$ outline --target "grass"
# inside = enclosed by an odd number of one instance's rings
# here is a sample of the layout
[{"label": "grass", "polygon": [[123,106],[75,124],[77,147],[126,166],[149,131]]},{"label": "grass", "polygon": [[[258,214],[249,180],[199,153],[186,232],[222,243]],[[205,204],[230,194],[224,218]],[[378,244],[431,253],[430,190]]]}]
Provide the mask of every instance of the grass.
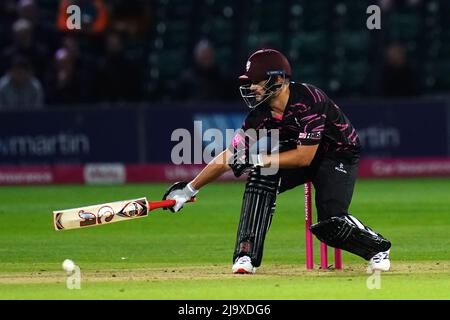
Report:
[{"label": "grass", "polygon": [[[188,205],[179,215],[160,210],[152,212],[150,217],[93,228],[57,232],[52,229],[52,210],[146,196],[152,200],[159,200],[168,184],[143,184],[112,186],[65,186],[1,187],[0,196],[0,299],[332,299],[448,299],[450,295],[450,196],[450,185],[447,179],[400,179],[396,180],[358,180],[350,212],[392,241],[392,257],[393,271],[381,275],[381,290],[368,290],[367,285],[366,261],[344,252],[344,272],[318,271],[308,272],[304,270],[304,242],[303,197],[301,188],[278,196],[276,214],[266,241],[263,265],[254,276],[230,276],[231,261],[244,186],[240,183],[213,184],[202,190],[196,203]],[[66,274],[60,267],[65,258],[71,258],[82,270],[81,290],[66,290]]]}]

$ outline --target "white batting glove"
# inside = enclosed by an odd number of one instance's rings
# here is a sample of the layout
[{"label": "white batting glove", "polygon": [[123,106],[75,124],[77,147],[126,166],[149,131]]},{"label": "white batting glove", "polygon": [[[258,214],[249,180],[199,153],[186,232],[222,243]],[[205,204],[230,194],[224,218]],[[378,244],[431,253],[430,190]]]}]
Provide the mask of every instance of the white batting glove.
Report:
[{"label": "white batting glove", "polygon": [[163,198],[165,200],[175,200],[176,204],[172,207],[168,209],[173,212],[177,212],[181,210],[186,202],[192,198],[200,191],[193,188],[191,183],[183,182],[177,182],[169,188],[169,189],[166,193]]}]

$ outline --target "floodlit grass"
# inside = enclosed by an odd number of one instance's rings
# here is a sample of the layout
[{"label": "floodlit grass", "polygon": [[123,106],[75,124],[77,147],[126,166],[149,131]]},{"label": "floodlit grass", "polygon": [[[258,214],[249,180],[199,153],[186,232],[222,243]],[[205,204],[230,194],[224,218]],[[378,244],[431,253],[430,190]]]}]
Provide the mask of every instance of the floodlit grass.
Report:
[{"label": "floodlit grass", "polygon": [[[230,275],[231,261],[244,186],[243,183],[212,184],[202,190],[196,203],[187,205],[178,215],[162,210],[153,211],[148,218],[84,229],[55,232],[51,220],[53,210],[146,196],[151,200],[159,200],[168,184],[142,184],[111,186],[68,186],[0,187],[0,299],[437,299],[448,299],[450,295],[450,236],[450,184],[447,179],[399,179],[395,180],[358,180],[350,212],[392,241],[392,271],[381,275],[381,289],[368,290],[367,285],[366,261],[344,252],[344,271],[305,271],[304,218],[303,188],[293,190],[278,196],[276,213],[266,241],[264,260],[256,275],[246,276]],[[81,290],[68,290],[65,283],[66,275],[60,265],[65,258],[72,259],[81,269]]]}]

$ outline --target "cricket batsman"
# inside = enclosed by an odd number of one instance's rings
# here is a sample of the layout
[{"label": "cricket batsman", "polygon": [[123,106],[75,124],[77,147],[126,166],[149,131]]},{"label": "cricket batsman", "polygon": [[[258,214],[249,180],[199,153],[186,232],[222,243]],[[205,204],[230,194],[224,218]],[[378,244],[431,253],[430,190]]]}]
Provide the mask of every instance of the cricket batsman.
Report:
[{"label": "cricket batsman", "polygon": [[[176,200],[176,204],[171,210],[177,213],[189,199],[197,194],[202,187],[215,180],[229,170],[233,170],[235,177],[248,174],[243,198],[233,258],[232,273],[254,273],[261,264],[265,238],[270,226],[275,209],[277,194],[298,187],[310,180],[314,186],[318,222],[311,226],[311,231],[319,240],[332,247],[342,249],[359,256],[370,262],[373,270],[389,271],[390,266],[389,253],[391,245],[390,241],[366,226],[359,220],[348,212],[352,197],[359,163],[361,147],[357,132],[341,109],[321,89],[306,83],[298,83],[291,81],[291,67],[286,57],[275,49],[263,49],[257,51],[250,56],[246,64],[246,73],[238,77],[246,83],[240,87],[241,95],[250,110],[241,129],[234,138],[230,146],[209,163],[192,181],[177,182],[168,189],[163,198]],[[253,138],[249,138],[245,133],[249,130],[277,129],[279,134],[279,143],[277,151],[252,154],[249,150],[255,142]],[[276,171],[268,174],[264,169],[270,167],[278,167]]]}]

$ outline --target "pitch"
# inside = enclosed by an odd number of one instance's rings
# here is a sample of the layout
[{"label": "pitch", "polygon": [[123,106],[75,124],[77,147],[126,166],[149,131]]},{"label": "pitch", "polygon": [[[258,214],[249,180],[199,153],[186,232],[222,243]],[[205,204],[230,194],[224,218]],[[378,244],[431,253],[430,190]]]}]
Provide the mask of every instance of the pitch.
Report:
[{"label": "pitch", "polygon": [[[148,218],[93,228],[55,232],[52,223],[52,210],[144,196],[151,200],[159,200],[169,184],[143,184],[112,186],[74,186],[2,187],[0,194],[0,299],[448,299],[450,295],[450,253],[448,249],[450,245],[450,186],[447,179],[396,179],[392,180],[358,180],[350,210],[371,226],[375,227],[393,242],[391,254],[392,271],[381,274],[378,282],[370,282],[366,262],[347,253],[343,253],[344,271],[318,270],[318,242],[315,240],[316,270],[305,271],[304,197],[302,187],[280,195],[277,201],[277,209],[266,243],[263,263],[255,275],[231,275],[231,262],[244,185],[240,183],[213,184],[203,189],[196,203],[188,205],[178,214],[160,210],[152,212]],[[66,286],[67,275],[60,264],[66,259],[72,259],[81,271],[80,289],[69,290]]]}]

